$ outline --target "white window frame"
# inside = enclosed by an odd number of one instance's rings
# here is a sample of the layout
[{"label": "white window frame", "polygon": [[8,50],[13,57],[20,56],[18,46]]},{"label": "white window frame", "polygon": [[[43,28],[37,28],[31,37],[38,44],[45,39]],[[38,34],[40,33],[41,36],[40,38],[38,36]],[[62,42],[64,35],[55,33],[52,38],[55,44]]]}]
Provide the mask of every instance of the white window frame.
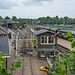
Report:
[{"label": "white window frame", "polygon": [[[55,37],[54,39],[54,43],[48,43],[49,37],[51,37],[52,40],[52,36],[45,36],[41,36],[41,44],[50,44],[48,45],[53,44],[51,45],[55,44]],[[42,43],[42,37],[47,37],[47,43]]]},{"label": "white window frame", "polygon": [[41,52],[40,51],[40,55],[41,57],[45,57],[45,52],[44,53],[44,55],[41,55],[42,52],[44,51]]}]

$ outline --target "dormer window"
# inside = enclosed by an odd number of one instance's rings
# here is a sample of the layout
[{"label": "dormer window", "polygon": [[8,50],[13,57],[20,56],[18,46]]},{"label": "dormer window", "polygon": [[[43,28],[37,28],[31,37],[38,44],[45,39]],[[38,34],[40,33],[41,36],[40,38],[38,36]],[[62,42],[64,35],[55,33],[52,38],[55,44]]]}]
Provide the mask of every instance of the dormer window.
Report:
[{"label": "dormer window", "polygon": [[55,38],[53,38],[49,36],[42,36],[41,39],[41,44],[50,44],[53,43],[51,44],[55,43]]}]

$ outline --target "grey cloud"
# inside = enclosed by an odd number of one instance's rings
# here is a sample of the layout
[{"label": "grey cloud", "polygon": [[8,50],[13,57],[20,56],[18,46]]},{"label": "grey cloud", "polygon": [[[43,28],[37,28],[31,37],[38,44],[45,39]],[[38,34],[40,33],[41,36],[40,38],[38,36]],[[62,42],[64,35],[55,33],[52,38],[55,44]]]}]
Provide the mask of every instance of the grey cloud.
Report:
[{"label": "grey cloud", "polygon": [[43,5],[43,2],[49,2],[53,0],[25,0],[27,1],[22,1],[22,2],[25,6],[29,5],[27,6],[34,5]]},{"label": "grey cloud", "polygon": [[9,9],[15,6],[18,6],[18,4],[14,2],[6,0],[0,0],[0,9]]}]

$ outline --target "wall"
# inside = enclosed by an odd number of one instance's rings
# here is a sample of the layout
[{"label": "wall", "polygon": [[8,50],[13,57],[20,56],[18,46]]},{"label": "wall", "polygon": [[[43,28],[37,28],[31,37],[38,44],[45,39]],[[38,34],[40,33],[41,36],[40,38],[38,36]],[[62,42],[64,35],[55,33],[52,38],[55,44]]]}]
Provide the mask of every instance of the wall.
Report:
[{"label": "wall", "polygon": [[57,37],[55,37],[55,44],[41,44],[41,36],[51,36],[51,38],[53,34],[49,32],[47,32],[42,34],[41,34],[37,36],[38,45],[37,43],[39,49],[40,48],[52,48],[54,47],[52,46],[57,44]]}]

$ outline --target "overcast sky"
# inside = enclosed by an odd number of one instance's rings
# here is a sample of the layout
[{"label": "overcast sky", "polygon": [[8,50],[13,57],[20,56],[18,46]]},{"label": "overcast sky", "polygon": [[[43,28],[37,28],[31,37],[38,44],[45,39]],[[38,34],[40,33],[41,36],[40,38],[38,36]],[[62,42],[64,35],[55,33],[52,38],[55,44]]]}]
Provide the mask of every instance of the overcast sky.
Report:
[{"label": "overcast sky", "polygon": [[75,18],[75,0],[0,0],[0,16],[5,17],[6,16],[13,17],[11,16],[16,16],[18,18],[36,18],[50,16],[51,17],[55,17],[57,14],[60,18],[61,17],[67,16],[71,18]]}]

